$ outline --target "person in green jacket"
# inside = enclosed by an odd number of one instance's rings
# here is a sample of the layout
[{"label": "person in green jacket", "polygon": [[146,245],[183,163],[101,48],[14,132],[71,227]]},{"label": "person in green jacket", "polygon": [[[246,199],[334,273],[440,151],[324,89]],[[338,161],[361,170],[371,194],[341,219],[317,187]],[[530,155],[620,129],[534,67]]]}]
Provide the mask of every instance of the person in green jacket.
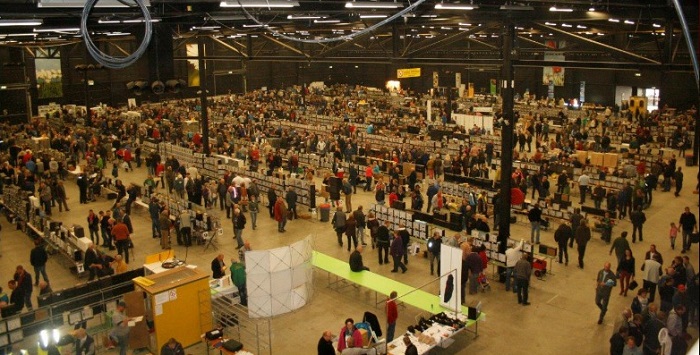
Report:
[{"label": "person in green jacket", "polygon": [[231,259],[231,263],[230,270],[231,277],[234,284],[238,289],[241,302],[241,305],[247,306],[247,296],[246,279],[245,264],[236,260],[237,259]]}]

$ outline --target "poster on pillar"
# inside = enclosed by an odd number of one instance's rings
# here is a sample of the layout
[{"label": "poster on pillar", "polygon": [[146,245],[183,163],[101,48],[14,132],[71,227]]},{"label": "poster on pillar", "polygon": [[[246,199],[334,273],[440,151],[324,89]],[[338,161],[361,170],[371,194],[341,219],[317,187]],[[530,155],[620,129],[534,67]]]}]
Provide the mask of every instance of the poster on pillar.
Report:
[{"label": "poster on pillar", "polygon": [[197,44],[187,44],[186,47],[187,62],[188,82],[188,87],[196,87],[200,86],[199,65],[199,59],[193,59],[199,57],[199,49]]},{"label": "poster on pillar", "polygon": [[455,75],[455,86],[456,88],[460,88],[462,83],[461,84],[462,79],[461,74],[460,72],[456,72]]},{"label": "poster on pillar", "polygon": [[[565,68],[560,66],[545,66],[543,69],[542,85],[548,85],[552,84],[555,86],[564,86]],[[553,61],[560,62],[565,61],[565,56],[563,52],[544,52],[544,61]]]},{"label": "poster on pillar", "polygon": [[475,93],[474,83],[468,83],[468,87],[467,96],[469,98],[473,98]]},{"label": "poster on pillar", "polygon": [[459,248],[452,247],[443,244],[441,248],[439,274],[440,272],[440,291],[439,298],[441,306],[457,312],[461,309],[461,282],[462,250]]},{"label": "poster on pillar", "polygon": [[438,88],[439,86],[439,73],[436,71],[434,71],[433,74],[433,88]]},{"label": "poster on pillar", "polygon": [[490,94],[492,95],[496,95],[497,89],[497,80],[495,79],[490,79]]}]

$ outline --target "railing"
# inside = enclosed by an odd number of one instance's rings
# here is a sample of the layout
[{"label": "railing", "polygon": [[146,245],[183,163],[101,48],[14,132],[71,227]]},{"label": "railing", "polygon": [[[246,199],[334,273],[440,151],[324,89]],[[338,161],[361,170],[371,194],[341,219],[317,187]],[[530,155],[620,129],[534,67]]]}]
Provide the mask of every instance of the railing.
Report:
[{"label": "railing", "polygon": [[[5,317],[8,310],[3,310],[3,317],[0,321],[0,354],[18,353],[22,349],[29,350],[30,354],[34,353],[38,343],[40,330],[58,329],[61,334],[67,334],[73,330],[75,325],[81,324],[87,327],[87,333],[94,337],[98,345],[102,334],[106,333],[110,328],[111,313],[116,307],[116,302],[126,293],[134,290],[134,285],[130,278],[126,281],[111,286],[113,279],[122,280],[116,277],[104,278],[79,286],[43,295],[38,297],[39,308],[29,311]],[[98,348],[98,353],[104,349]]]},{"label": "railing", "polygon": [[272,354],[272,331],[270,319],[251,319],[248,315],[248,309],[240,304],[234,303],[230,298],[224,297],[212,298],[212,310],[215,326],[223,328],[225,336],[236,340],[243,344],[245,349],[257,355]]}]

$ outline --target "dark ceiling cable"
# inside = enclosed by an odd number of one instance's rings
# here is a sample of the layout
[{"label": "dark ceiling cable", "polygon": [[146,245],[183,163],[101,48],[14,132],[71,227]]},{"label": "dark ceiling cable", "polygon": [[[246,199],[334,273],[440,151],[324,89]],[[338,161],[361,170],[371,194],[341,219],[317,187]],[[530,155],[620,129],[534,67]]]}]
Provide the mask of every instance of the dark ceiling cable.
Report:
[{"label": "dark ceiling cable", "polygon": [[89,18],[96,4],[100,0],[87,0],[82,13],[81,24],[81,31],[88,53],[99,63],[110,69],[122,69],[134,64],[137,60],[141,58],[146,51],[150,43],[153,31],[153,27],[149,10],[143,0],[133,0],[137,6],[141,9],[145,26],[145,33],[141,43],[135,52],[125,57],[116,57],[108,55],[99,50],[91,38],[87,26]]}]

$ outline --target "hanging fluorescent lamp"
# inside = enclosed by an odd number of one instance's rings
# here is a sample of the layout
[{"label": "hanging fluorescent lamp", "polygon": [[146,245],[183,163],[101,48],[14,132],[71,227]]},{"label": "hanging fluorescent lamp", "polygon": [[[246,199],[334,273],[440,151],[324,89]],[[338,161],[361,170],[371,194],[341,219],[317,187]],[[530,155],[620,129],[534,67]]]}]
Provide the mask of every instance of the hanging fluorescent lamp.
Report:
[{"label": "hanging fluorescent lamp", "polygon": [[[37,7],[42,8],[81,8],[85,7],[87,0],[39,0]],[[100,0],[95,3],[94,7],[100,8],[104,8],[131,7],[128,2],[124,2],[121,0]],[[150,0],[141,0],[145,5],[150,7]]]},{"label": "hanging fluorescent lamp", "polygon": [[464,4],[456,3],[452,4],[448,3],[440,3],[435,5],[434,9],[439,10],[465,10],[467,11],[477,9],[480,7],[478,5],[470,4]]},{"label": "hanging fluorescent lamp", "polygon": [[363,19],[382,19],[388,17],[387,15],[369,14],[365,15],[360,15],[360,18]]},{"label": "hanging fluorescent lamp", "polygon": [[311,20],[320,19],[324,18],[324,17],[316,15],[288,15],[287,18],[289,20]]},{"label": "hanging fluorescent lamp", "polygon": [[231,1],[223,1],[220,3],[220,7],[237,8],[242,8],[240,7],[249,8],[289,8],[296,7],[300,6],[299,2],[294,0],[290,1],[284,0],[233,0]]},{"label": "hanging fluorescent lamp", "polygon": [[322,24],[331,24],[338,23],[342,22],[338,19],[318,19],[313,21],[315,22],[313,23]]},{"label": "hanging fluorescent lamp", "polygon": [[385,2],[363,1],[352,1],[345,4],[345,8],[375,8],[373,9],[382,8],[402,8],[404,7],[403,3],[393,2]]},{"label": "hanging fluorescent lamp", "polygon": [[62,32],[79,32],[80,28],[77,27],[73,28],[66,27],[62,28],[34,28],[33,31],[35,33],[43,33]]},{"label": "hanging fluorescent lamp", "polygon": [[573,12],[573,8],[557,7],[556,5],[549,8],[550,13],[551,12]]},{"label": "hanging fluorescent lamp", "polygon": [[9,20],[0,20],[0,27],[21,26],[39,26],[43,24],[43,21],[39,19],[19,19],[13,20],[7,19]]}]

